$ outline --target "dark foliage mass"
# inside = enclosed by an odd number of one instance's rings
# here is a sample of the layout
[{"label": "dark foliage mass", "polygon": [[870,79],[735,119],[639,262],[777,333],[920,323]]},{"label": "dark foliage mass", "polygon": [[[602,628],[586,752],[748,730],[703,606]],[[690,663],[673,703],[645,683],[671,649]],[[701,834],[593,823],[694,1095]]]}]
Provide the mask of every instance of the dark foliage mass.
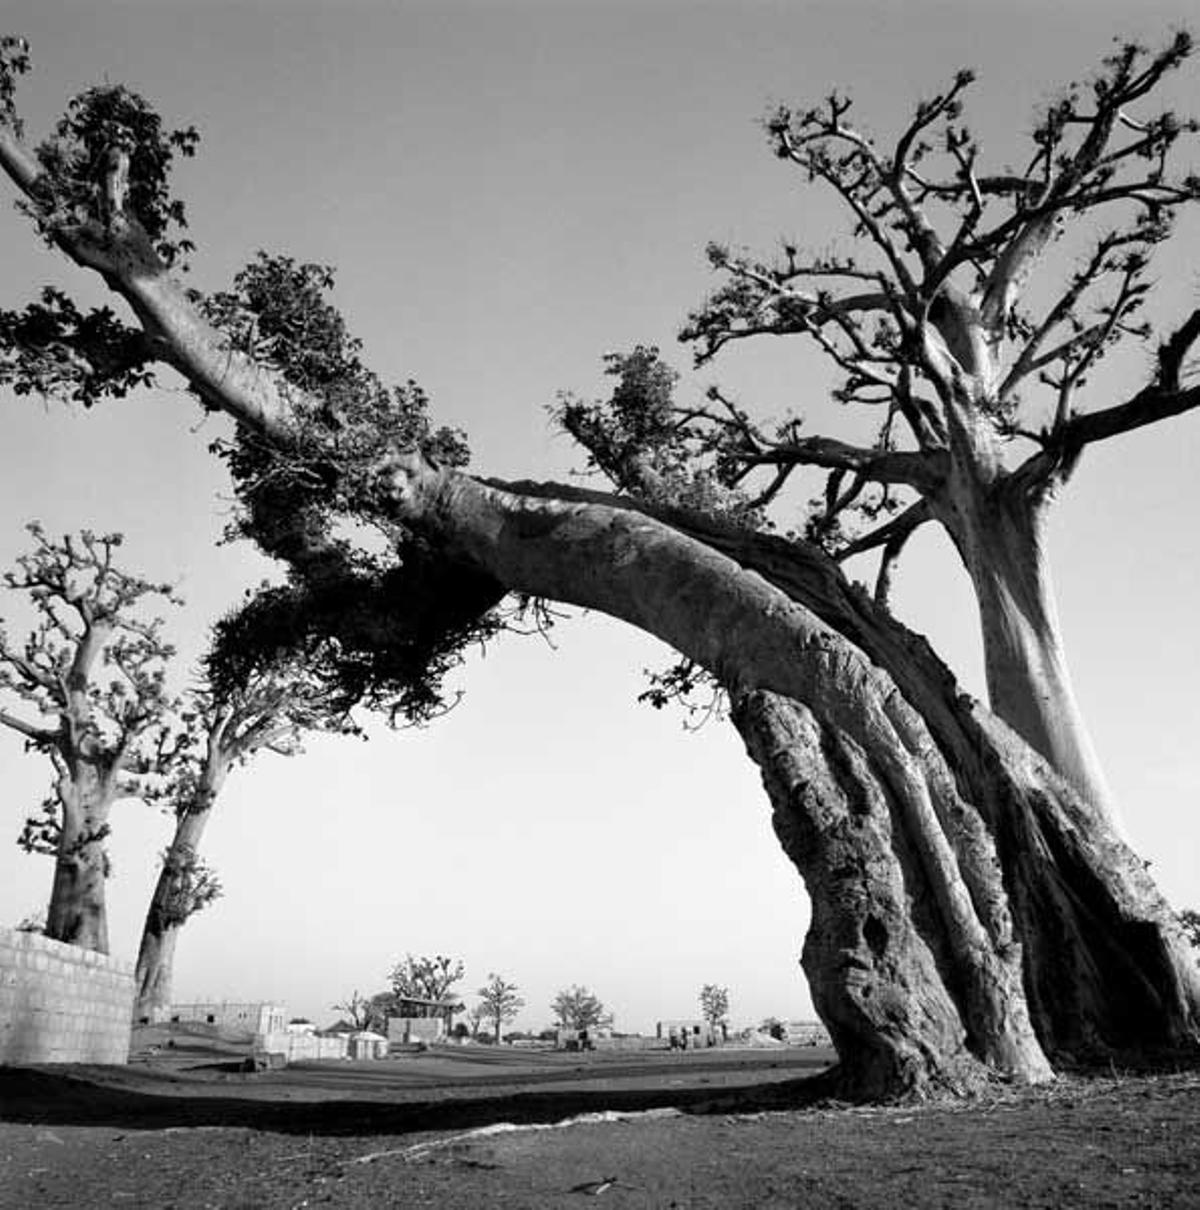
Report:
[{"label": "dark foliage mass", "polygon": [[427,396],[415,382],[388,388],[361,361],[361,346],[327,296],[335,284],[331,269],[262,253],[236,276],[232,290],[199,300],[208,318],[240,350],[275,368],[296,391],[291,420],[296,438],[286,450],[244,427],[217,448],[230,467],[241,508],[234,530],[289,565],[288,583],[264,589],[219,625],[211,672],[217,683],[235,682],[279,659],[302,655],[341,710],[359,704],[385,712],[392,720],[423,721],[447,706],[441,682],[466,645],[495,633],[502,625],[492,611],[504,592],[488,578],[432,558],[418,537],[393,527],[378,531],[372,552],[340,535],[341,526],[373,524],[370,505],[379,463],[397,450],[416,448],[442,465],[463,466],[469,456],[461,433],[429,425]]},{"label": "dark foliage mass", "polygon": [[121,85],[92,87],[73,98],[50,138],[39,145],[36,152],[44,171],[40,197],[28,208],[50,242],[56,243],[62,225],[87,224],[103,213],[105,179],[117,154],[127,156],[127,192],[124,200],[153,244],[157,254],[167,267],[183,267],[183,259],[196,246],[182,234],[187,225],[184,201],[172,196],[168,177],[176,157],[193,157],[201,136],[194,127],[166,131],[160,117],[143,97]]}]

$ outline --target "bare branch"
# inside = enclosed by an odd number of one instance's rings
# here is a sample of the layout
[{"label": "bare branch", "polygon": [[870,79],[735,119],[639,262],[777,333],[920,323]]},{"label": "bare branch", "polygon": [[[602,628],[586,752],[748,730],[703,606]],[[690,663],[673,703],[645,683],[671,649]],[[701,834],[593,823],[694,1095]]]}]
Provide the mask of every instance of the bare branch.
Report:
[{"label": "bare branch", "polygon": [[850,558],[898,541],[897,553],[914,531],[933,517],[927,500],[920,499],[894,519],[841,548],[835,554],[836,561],[840,563]]},{"label": "bare branch", "polygon": [[775,444],[770,448],[746,457],[747,464],[776,466],[805,465],[856,471],[874,482],[907,485],[926,492],[933,491],[942,483],[946,469],[944,461],[936,451],[916,453],[862,448],[830,438],[816,436]]},{"label": "bare branch", "polygon": [[0,723],[24,736],[34,744],[40,747],[56,743],[60,738],[59,730],[39,727],[15,716],[5,710],[0,710]]}]

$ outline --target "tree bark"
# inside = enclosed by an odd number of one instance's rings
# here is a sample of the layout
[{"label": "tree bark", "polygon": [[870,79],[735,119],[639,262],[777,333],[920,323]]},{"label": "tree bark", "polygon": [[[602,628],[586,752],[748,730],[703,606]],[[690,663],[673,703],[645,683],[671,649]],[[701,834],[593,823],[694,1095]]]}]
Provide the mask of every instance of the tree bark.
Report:
[{"label": "tree bark", "polygon": [[201,806],[183,810],[177,817],[175,833],[164,859],[147,911],[135,971],[135,997],[134,1020],[157,1020],[170,1007],[173,975],[173,965],[179,932],[195,909],[187,900],[186,874],[194,864],[209,819],[216,792],[212,791],[201,796]]},{"label": "tree bark", "polygon": [[1018,736],[963,695],[926,643],[875,608],[814,552],[699,518],[659,520],[640,508],[549,488],[506,490],[435,469],[415,457],[397,461],[390,498],[397,518],[426,534],[449,558],[468,560],[512,590],[602,610],[651,632],[712,672],[731,695],[734,722],[765,779],[780,840],[806,881],[813,918],[803,958],[817,1008],[839,1048],[841,1082],[848,1095],[874,1097],[962,1091],[996,1076],[1032,1082],[1052,1077],[1052,1062],[1148,1047],[1194,1045],[1200,1035],[1200,975],[1169,911],[1138,861],[1106,822]]},{"label": "tree bark", "polygon": [[1115,822],[1118,811],[1074,693],[1063,644],[1045,542],[1047,503],[1043,498],[1029,498],[1012,479],[1002,480],[957,515],[952,528],[974,587],[980,618],[990,708],[1009,724],[1075,788],[1086,802]]},{"label": "tree bark", "polygon": [[106,901],[106,881],[108,874],[108,860],[105,848],[112,794],[92,770],[86,768],[60,790],[61,817],[53,883],[47,914],[46,935],[50,938],[104,954],[110,953]]}]

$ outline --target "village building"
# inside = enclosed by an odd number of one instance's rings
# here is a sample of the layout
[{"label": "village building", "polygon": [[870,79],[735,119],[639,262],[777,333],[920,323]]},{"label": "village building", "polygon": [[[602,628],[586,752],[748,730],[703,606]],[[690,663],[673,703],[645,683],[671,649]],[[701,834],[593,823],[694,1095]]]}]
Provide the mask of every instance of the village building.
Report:
[{"label": "village building", "polygon": [[710,1047],[725,1041],[726,1033],[724,1026],[716,1029],[707,1021],[698,1019],[668,1019],[657,1022],[656,1037],[671,1044],[687,1049]]},{"label": "village building", "polygon": [[445,997],[437,1000],[423,999],[412,997],[397,997],[387,1020],[387,1041],[394,1045],[429,1044],[446,1040],[451,1034],[453,1015],[462,1010],[463,1004],[452,997]]},{"label": "village building", "polygon": [[234,1003],[221,1001],[172,1005],[166,1019],[172,1023],[195,1023],[212,1025],[222,1029],[236,1031],[254,1035],[263,1035],[286,1031],[288,1019],[285,1006],[267,1002],[244,1002]]},{"label": "village building", "polygon": [[389,1038],[367,1029],[344,1035],[348,1046],[347,1057],[354,1060],[373,1059],[382,1059],[387,1057],[389,1045]]}]

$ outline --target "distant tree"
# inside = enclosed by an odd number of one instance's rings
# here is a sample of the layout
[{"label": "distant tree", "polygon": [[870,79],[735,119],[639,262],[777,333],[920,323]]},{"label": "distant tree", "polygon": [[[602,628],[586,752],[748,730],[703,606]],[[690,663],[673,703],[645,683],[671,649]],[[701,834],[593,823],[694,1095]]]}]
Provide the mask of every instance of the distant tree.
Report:
[{"label": "distant tree", "polygon": [[551,1009],[560,1025],[565,1028],[577,1030],[588,1029],[607,1024],[611,1021],[611,1014],[606,1014],[603,1002],[585,986],[573,985],[557,993],[551,1004]]},{"label": "distant tree", "polygon": [[701,990],[699,997],[702,1016],[714,1032],[728,1023],[729,1007],[729,996],[728,989],[714,984],[705,984]]},{"label": "distant tree", "polygon": [[1200,949],[1200,912],[1192,909],[1185,909],[1179,913],[1179,919],[1188,940],[1193,947]]},{"label": "distant tree", "polygon": [[509,982],[497,974],[490,972],[487,983],[476,992],[480,998],[480,1004],[486,1017],[495,1022],[495,1038],[498,1044],[503,1038],[502,1028],[504,1024],[515,1019],[525,1002],[518,994],[518,985]]},{"label": "distant tree", "polygon": [[783,1024],[778,1018],[772,1017],[768,1017],[763,1019],[758,1028],[758,1032],[765,1032],[771,1037],[777,1040],[782,1041],[786,1039],[786,1030]]},{"label": "distant tree", "polygon": [[466,1026],[472,1039],[479,1040],[484,1023],[488,1018],[488,1012],[486,1006],[481,1002],[472,1006],[468,1009]]},{"label": "distant tree", "polygon": [[462,980],[466,971],[463,962],[440,954],[433,957],[406,954],[405,958],[393,968],[389,975],[393,994],[398,999],[407,998],[432,1001],[440,1001],[446,998],[455,984]]},{"label": "distant tree", "polygon": [[333,1005],[332,1009],[343,1014],[346,1021],[357,1031],[365,1030],[371,1028],[372,1012],[372,1005],[370,1000],[362,995],[355,989],[351,996],[346,1001]]},{"label": "distant tree", "polygon": [[395,994],[390,991],[381,991],[371,996],[368,1003],[365,1028],[383,1034],[387,1034],[387,1022],[390,1015],[395,1015]]},{"label": "distant tree", "polygon": [[303,660],[281,661],[265,671],[237,668],[235,681],[222,662],[225,637],[219,624],[216,643],[208,661],[204,686],[191,691],[181,719],[174,770],[163,797],[175,817],[175,826],[146,915],[135,971],[135,1019],[153,1018],[170,1004],[174,956],[179,933],[186,921],[220,897],[220,882],[198,853],[203,835],[229,773],[264,750],[289,757],[300,752],[303,733],[312,730],[354,730],[351,720],[331,704],[319,685],[308,676]]},{"label": "distant tree", "polygon": [[116,798],[153,793],[153,779],[171,765],[171,721],[176,704],[166,687],[166,667],[175,650],[161,638],[162,618],[146,616],[149,601],[179,604],[169,585],[152,583],[120,569],[115,562],[121,534],[98,535],[88,530],[54,541],[35,523],[28,526],[35,545],[4,578],[5,586],[30,598],[38,619],[33,631],[18,645],[0,629],[0,696],[23,704],[19,714],[0,708],[0,722],[24,737],[28,747],[49,757],[55,772],[54,788],[39,816],[28,819],[19,842],[25,850],[54,856],[55,868],[45,931],[48,937],[104,953],[109,949],[105,888],[110,863],[104,846],[110,832],[109,815]]}]

